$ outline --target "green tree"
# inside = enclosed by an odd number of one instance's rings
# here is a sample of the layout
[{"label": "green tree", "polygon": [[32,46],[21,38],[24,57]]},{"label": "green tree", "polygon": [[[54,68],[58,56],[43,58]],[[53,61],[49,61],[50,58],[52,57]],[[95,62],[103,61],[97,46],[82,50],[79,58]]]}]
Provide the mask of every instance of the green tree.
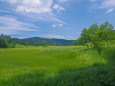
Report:
[{"label": "green tree", "polygon": [[110,23],[106,21],[104,24],[100,25],[100,31],[101,29],[103,33],[102,38],[106,43],[108,49],[109,43],[112,39],[113,37],[113,36],[112,32],[113,34],[112,29],[114,29],[114,26],[112,24],[108,24]]},{"label": "green tree", "polygon": [[103,43],[102,45],[103,39],[103,32],[99,29],[98,28],[92,36],[92,42],[94,46],[94,48],[95,48],[99,51],[103,50],[102,49]]},{"label": "green tree", "polygon": [[88,29],[84,28],[81,33],[80,37],[77,41],[77,44],[82,45],[88,45],[88,43],[91,44],[89,43],[93,44],[94,48],[98,49],[99,50],[103,49],[102,48],[101,46],[102,46],[106,43],[108,49],[109,43],[110,41],[115,39],[115,33],[114,35],[115,31],[113,30],[114,28],[112,24],[108,24],[110,23],[106,21],[105,23],[100,25],[100,27],[96,24],[91,25]]},{"label": "green tree", "polygon": [[88,38],[89,40],[89,36],[88,31],[85,27],[81,32],[80,38],[77,40],[77,44],[85,46],[84,45],[89,42]]},{"label": "green tree", "polygon": [[50,45],[55,46],[56,46],[56,43],[55,42],[51,42]]},{"label": "green tree", "polygon": [[92,42],[92,37],[97,29],[98,29],[98,25],[96,23],[92,25],[88,28],[88,40],[87,38],[88,42]]},{"label": "green tree", "polygon": [[46,47],[48,42],[44,40],[42,42],[42,46],[45,47]]},{"label": "green tree", "polygon": [[8,44],[6,40],[1,36],[0,39],[0,48],[7,48],[8,46]]},{"label": "green tree", "polygon": [[96,24],[91,25],[88,29],[86,28],[83,29],[81,33],[80,37],[77,41],[77,44],[81,45],[85,45],[87,43],[92,43],[92,37],[95,32],[98,28],[98,25]]}]

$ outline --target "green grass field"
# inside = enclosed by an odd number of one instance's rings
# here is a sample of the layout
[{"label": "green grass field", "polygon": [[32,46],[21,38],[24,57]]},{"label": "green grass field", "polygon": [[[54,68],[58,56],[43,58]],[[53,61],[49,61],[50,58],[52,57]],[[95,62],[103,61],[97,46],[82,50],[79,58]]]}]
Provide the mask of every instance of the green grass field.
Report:
[{"label": "green grass field", "polygon": [[114,61],[115,63],[115,49],[114,47],[108,50],[103,50],[100,54],[97,50],[93,49],[89,49],[84,47],[70,46],[49,46],[47,47],[32,47],[18,48],[0,49],[0,86],[115,86],[115,66]]}]

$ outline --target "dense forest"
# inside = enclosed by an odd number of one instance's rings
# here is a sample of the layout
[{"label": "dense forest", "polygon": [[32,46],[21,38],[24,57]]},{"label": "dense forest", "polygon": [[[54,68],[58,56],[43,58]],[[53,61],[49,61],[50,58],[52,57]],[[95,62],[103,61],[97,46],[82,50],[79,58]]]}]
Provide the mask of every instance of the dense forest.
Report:
[{"label": "dense forest", "polygon": [[31,45],[29,46],[45,46],[49,45],[56,46],[66,46],[75,45],[75,40],[71,40],[57,39],[51,38],[53,39],[43,38],[38,37],[28,38],[21,39],[17,38],[12,38],[9,36],[2,34],[0,36],[0,48],[13,48],[17,45],[22,45],[27,46]]}]

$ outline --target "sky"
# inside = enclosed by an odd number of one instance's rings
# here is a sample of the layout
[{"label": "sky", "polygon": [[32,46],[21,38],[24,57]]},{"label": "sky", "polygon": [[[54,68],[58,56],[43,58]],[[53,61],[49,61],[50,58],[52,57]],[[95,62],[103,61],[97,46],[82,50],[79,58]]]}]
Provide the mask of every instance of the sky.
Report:
[{"label": "sky", "polygon": [[33,37],[55,38],[62,39],[75,40],[79,38],[80,36],[81,31],[83,28],[87,28],[91,25],[95,23],[96,23],[99,25],[107,21],[115,26],[115,0],[0,0],[0,34],[4,34],[9,35],[12,37],[24,38]]}]

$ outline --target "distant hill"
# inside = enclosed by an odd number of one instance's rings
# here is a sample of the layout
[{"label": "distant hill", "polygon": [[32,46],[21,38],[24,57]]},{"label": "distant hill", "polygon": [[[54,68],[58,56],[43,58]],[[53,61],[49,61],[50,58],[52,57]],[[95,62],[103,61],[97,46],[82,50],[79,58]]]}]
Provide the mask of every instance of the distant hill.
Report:
[{"label": "distant hill", "polygon": [[28,46],[26,45],[38,46],[42,46],[44,41],[45,41],[47,45],[58,46],[71,46],[76,44],[75,41],[76,40],[67,40],[63,39],[49,38],[43,38],[39,37],[25,38],[21,39],[17,38],[11,38],[10,36],[2,35],[4,34],[0,35],[0,48],[14,47],[17,45],[15,44],[23,45]]},{"label": "distant hill", "polygon": [[75,45],[75,40],[71,40],[59,39],[52,38],[52,39],[47,38],[33,37],[34,38],[30,38],[20,39],[28,43],[29,44],[33,43],[36,47],[37,46],[42,45],[42,41],[44,40],[47,41],[48,45],[52,45],[61,46],[66,46]]}]

